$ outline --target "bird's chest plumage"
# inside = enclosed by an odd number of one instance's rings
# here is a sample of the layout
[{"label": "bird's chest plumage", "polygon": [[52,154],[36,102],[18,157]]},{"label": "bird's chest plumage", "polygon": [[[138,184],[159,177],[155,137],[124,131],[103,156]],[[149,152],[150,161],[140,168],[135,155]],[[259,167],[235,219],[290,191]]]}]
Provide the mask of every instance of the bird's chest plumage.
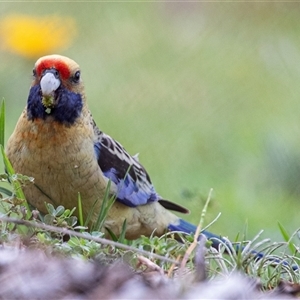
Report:
[{"label": "bird's chest plumage", "polygon": [[79,192],[84,201],[93,203],[97,198],[102,199],[105,185],[103,181],[94,151],[94,135],[92,126],[89,122],[79,121],[69,126],[55,122],[49,118],[45,120],[37,119],[39,120],[29,121],[24,114],[19,120],[14,132],[8,142],[7,149],[7,154],[16,172],[26,175],[31,176],[35,178],[34,185],[25,186],[24,190],[27,200],[32,203],[41,211],[45,211],[45,207],[44,202],[50,202],[56,205],[63,205],[68,208],[72,208],[77,206],[77,198]]}]

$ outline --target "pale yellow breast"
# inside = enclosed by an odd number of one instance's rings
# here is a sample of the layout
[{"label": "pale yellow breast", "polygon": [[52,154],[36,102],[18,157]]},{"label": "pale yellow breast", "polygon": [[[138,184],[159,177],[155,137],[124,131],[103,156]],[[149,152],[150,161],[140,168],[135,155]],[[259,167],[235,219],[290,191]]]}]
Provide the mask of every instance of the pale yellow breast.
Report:
[{"label": "pale yellow breast", "polygon": [[68,127],[54,122],[50,119],[45,120],[28,121],[24,113],[20,118],[17,124],[14,132],[8,141],[7,148],[7,154],[16,172],[26,175],[31,176],[35,178],[35,183],[40,189],[33,185],[27,186],[23,189],[28,201],[40,211],[45,212],[45,207],[44,202],[50,202],[56,205],[62,205],[69,209],[77,206],[78,193],[80,193],[83,201],[85,214],[92,205],[96,198],[102,199],[106,186],[102,173],[95,157],[93,143],[94,136],[93,129],[89,121],[81,120],[75,124]]}]

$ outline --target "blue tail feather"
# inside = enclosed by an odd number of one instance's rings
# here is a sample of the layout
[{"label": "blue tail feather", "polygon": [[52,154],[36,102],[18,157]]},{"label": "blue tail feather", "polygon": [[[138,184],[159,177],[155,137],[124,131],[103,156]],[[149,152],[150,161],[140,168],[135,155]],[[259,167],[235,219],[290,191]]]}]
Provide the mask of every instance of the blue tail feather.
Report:
[{"label": "blue tail feather", "polygon": [[[197,227],[194,225],[180,218],[178,224],[169,224],[168,229],[171,231],[179,231],[184,232],[188,234],[193,233],[195,233]],[[218,249],[220,245],[220,243],[228,244],[228,243],[225,239],[220,236],[216,235],[205,230],[201,232],[201,233],[205,235],[207,239],[211,241],[212,243],[212,247]],[[259,252],[254,250],[250,251],[257,259],[261,259],[265,256],[264,253]],[[278,259],[269,259],[271,260],[276,264],[282,262]],[[240,247],[241,246],[238,245],[234,246],[235,251],[239,251]],[[298,270],[300,268],[296,265],[291,266],[294,270]],[[284,266],[289,264],[285,261],[283,261]],[[242,247],[243,251],[244,247]]]},{"label": "blue tail feather", "polygon": [[[171,231],[179,231],[184,232],[188,234],[193,233],[195,233],[197,227],[195,225],[188,222],[182,219],[179,219],[179,223],[177,224],[169,224],[168,229]],[[217,249],[220,243],[219,241],[222,241],[223,243],[227,243],[226,242],[222,237],[209,232],[205,230],[204,229],[201,233],[205,235],[208,240],[211,240],[212,244],[213,247]]]}]

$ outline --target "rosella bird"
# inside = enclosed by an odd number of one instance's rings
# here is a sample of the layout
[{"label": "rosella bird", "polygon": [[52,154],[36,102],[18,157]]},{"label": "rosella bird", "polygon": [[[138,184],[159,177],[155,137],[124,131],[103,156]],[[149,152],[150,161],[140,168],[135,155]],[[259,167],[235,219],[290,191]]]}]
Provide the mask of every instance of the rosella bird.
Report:
[{"label": "rosella bird", "polygon": [[[122,145],[100,130],[97,126],[88,108],[79,66],[76,62],[66,57],[58,55],[51,55],[38,58],[33,70],[33,79],[26,106],[18,121],[14,131],[7,143],[6,153],[11,162],[15,172],[34,177],[34,185],[28,185],[23,188],[27,201],[41,212],[46,213],[45,202],[51,203],[55,206],[62,205],[68,209],[77,206],[78,192],[81,196],[84,216],[86,217],[93,206],[92,223],[97,219],[108,182],[110,181],[110,194],[115,196],[116,200],[109,212],[104,225],[117,235],[121,233],[123,223],[126,218],[127,225],[126,238],[133,239],[143,235],[161,235],[168,230],[177,230],[189,233],[194,232],[196,227],[173,214],[170,210],[187,213],[187,209],[164,199],[156,192],[148,174],[136,157],[129,155]],[[217,236],[205,231],[204,234],[209,238]]]}]

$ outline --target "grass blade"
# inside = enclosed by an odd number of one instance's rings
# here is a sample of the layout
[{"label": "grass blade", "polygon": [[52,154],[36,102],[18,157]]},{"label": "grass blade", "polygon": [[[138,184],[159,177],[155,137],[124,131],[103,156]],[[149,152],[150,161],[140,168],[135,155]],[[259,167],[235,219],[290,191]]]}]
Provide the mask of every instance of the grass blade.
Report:
[{"label": "grass blade", "polygon": [[83,215],[82,206],[82,202],[81,195],[82,194],[78,193],[78,212],[79,222],[80,226],[84,226]]},{"label": "grass blade", "polygon": [[5,131],[5,103],[4,99],[3,99],[0,106],[0,146],[1,144],[4,148]]},{"label": "grass blade", "polygon": [[[23,200],[23,205],[25,206],[26,210],[26,219],[30,219],[31,215],[31,211],[27,202],[20,183],[18,180],[11,180],[11,183],[13,187],[13,189],[17,197],[18,198]],[[8,158],[5,153],[3,146],[4,145],[0,145],[4,164],[7,174],[8,172],[9,178],[12,178],[15,173],[15,172]]]},{"label": "grass blade", "polygon": [[106,229],[112,241],[113,241],[117,242],[118,240],[117,236],[107,227],[104,229]]},{"label": "grass blade", "polygon": [[111,181],[109,180],[107,185],[105,193],[101,207],[96,224],[95,225],[95,229],[98,231],[100,231],[103,226],[108,213],[114,202],[115,202],[116,196],[110,197],[110,191]]},{"label": "grass blade", "polygon": [[290,235],[284,227],[280,222],[278,222],[278,226],[280,230],[281,234],[282,235],[284,240],[288,243],[288,246],[292,254],[295,254],[297,250],[293,243],[292,243]]},{"label": "grass blade", "polygon": [[125,218],[124,221],[122,225],[122,229],[120,235],[118,239],[118,242],[123,243],[124,243],[125,239],[126,232],[127,228],[127,221]]}]

